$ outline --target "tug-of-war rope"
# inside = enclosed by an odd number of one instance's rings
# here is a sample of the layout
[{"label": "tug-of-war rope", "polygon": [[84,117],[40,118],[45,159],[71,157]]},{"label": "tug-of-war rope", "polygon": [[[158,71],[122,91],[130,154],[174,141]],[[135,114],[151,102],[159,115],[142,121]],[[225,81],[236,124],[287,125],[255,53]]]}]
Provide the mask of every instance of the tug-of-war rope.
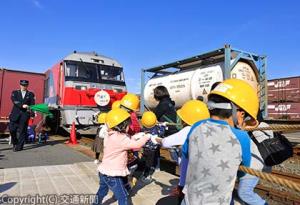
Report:
[{"label": "tug-of-war rope", "polygon": [[243,130],[248,131],[262,131],[266,130],[279,131],[287,131],[294,130],[292,131],[300,130],[300,125],[271,125],[268,127],[264,127],[250,128],[246,128]]},{"label": "tug-of-war rope", "polygon": [[261,179],[281,185],[297,191],[300,192],[300,184],[292,181],[290,180],[284,179],[280,177],[276,176],[275,176],[272,174],[266,173],[249,168],[244,166],[240,166],[239,169],[239,170],[249,174],[252,175],[259,177]]},{"label": "tug-of-war rope", "polygon": [[[300,130],[300,125],[271,125],[268,127],[263,127],[249,128],[245,128],[242,130],[249,131],[262,131],[266,130],[279,131],[293,131]],[[173,126],[177,126],[181,124],[176,123],[166,123],[166,125]]]}]

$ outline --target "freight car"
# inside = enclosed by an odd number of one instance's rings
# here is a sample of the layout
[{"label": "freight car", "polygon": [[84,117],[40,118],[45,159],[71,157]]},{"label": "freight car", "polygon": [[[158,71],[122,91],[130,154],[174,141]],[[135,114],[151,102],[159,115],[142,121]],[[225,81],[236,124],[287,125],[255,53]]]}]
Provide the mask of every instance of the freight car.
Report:
[{"label": "freight car", "polygon": [[[7,133],[7,127],[9,120],[8,118],[12,108],[11,96],[11,92],[14,90],[19,89],[19,80],[24,79],[29,80],[29,90],[35,92],[36,103],[43,103],[44,99],[44,86],[45,74],[43,73],[28,72],[3,68],[0,68],[0,133]],[[36,124],[42,119],[42,115],[37,115],[34,119],[34,124]]]},{"label": "freight car", "polygon": [[268,115],[270,120],[294,120],[292,121],[300,120],[300,102],[281,102],[279,103],[269,103],[268,107],[268,111],[269,115]]},{"label": "freight car", "polygon": [[45,89],[45,103],[47,103],[55,117],[53,118],[52,125],[52,130],[57,130],[61,127],[68,131],[72,123],[75,122],[77,131],[82,134],[96,134],[96,126],[94,120],[95,114],[99,111],[106,111],[110,109],[112,103],[116,100],[120,100],[127,92],[122,66],[114,59],[100,55],[94,52],[87,53],[74,51],[74,52],[67,56],[57,63],[46,72]]},{"label": "freight car", "polygon": [[269,105],[268,103],[269,118],[274,120],[278,119],[295,120],[300,120],[300,75],[295,77],[273,79],[268,81],[268,99]]},{"label": "freight car", "polygon": [[[247,82],[256,90],[260,100],[260,108],[263,112],[263,116],[267,117],[267,92],[266,87],[267,83],[266,74],[266,56],[262,56],[232,48],[228,45],[225,45],[225,47],[206,53],[189,58],[162,65],[147,69],[142,69],[142,96],[141,111],[145,107],[152,110],[157,104],[153,96],[153,91],[156,86],[163,85],[168,89],[171,97],[175,102],[175,106],[178,108],[183,105],[183,103],[191,99],[197,99],[200,95],[206,101],[212,85],[216,82],[231,78],[241,79]],[[146,74],[153,74],[146,83],[145,75]]]},{"label": "freight car", "polygon": [[300,104],[300,75],[296,77],[283,78],[277,79],[273,79],[268,81],[268,101],[272,103],[287,102],[292,102],[296,103],[299,102]]}]

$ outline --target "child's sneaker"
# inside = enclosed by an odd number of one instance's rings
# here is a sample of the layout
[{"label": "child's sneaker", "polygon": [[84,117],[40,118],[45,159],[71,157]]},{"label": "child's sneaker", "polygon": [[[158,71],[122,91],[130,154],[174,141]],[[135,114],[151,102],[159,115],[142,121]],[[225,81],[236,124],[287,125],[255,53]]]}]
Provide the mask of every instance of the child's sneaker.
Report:
[{"label": "child's sneaker", "polygon": [[154,181],[153,180],[153,179],[151,175],[146,176],[148,177],[142,176],[141,181],[144,183],[148,184]]},{"label": "child's sneaker", "polygon": [[132,176],[131,183],[131,187],[134,187],[135,186],[137,182],[137,178],[133,177]]},{"label": "child's sneaker", "polygon": [[95,164],[99,164],[99,160],[97,159],[95,159],[94,162]]}]

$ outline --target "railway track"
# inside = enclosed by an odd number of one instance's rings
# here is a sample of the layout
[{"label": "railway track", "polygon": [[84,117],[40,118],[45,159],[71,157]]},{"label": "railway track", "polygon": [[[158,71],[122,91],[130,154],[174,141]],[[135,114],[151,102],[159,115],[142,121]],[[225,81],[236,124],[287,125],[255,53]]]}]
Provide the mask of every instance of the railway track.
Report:
[{"label": "railway track", "polygon": [[268,124],[289,124],[287,125],[294,124],[300,124],[300,119],[296,120],[281,120],[279,119],[275,120],[267,119],[263,121],[266,122]]},{"label": "railway track", "polygon": [[300,185],[300,176],[298,175],[293,174],[284,172],[281,172],[276,170],[272,170],[272,174],[273,174],[279,177],[289,180],[294,181],[292,182],[299,183]]},{"label": "railway track", "polygon": [[94,139],[95,138],[85,137],[81,137],[79,141],[80,141],[81,144],[86,145],[91,145],[93,143]]},{"label": "railway track", "polygon": [[276,190],[262,185],[257,185],[255,189],[260,195],[265,197],[266,198],[273,201],[278,204],[283,205],[300,205],[300,198],[298,197],[292,196],[289,192],[281,191]]}]

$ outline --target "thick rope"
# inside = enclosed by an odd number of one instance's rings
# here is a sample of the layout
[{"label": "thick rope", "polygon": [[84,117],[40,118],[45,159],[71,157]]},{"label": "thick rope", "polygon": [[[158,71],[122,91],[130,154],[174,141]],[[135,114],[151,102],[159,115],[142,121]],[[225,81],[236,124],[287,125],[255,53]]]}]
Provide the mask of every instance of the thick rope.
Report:
[{"label": "thick rope", "polygon": [[284,179],[280,177],[275,176],[271,174],[260,172],[262,171],[253,170],[255,169],[248,168],[244,166],[240,166],[239,169],[239,170],[244,172],[258,177],[264,180],[278,184],[289,188],[297,191],[300,192],[300,184],[286,179]]},{"label": "thick rope", "polygon": [[300,130],[300,125],[270,125],[269,127],[265,127],[249,128],[245,128],[242,130],[249,131],[254,131],[271,130],[276,131],[293,130]]},{"label": "thick rope", "polygon": [[[268,127],[263,127],[249,128],[245,128],[242,130],[249,131],[257,131],[268,130],[279,131],[296,130],[300,130],[300,125],[271,125]],[[167,122],[166,125],[172,126],[176,126],[181,124],[175,123],[171,123]]]}]

